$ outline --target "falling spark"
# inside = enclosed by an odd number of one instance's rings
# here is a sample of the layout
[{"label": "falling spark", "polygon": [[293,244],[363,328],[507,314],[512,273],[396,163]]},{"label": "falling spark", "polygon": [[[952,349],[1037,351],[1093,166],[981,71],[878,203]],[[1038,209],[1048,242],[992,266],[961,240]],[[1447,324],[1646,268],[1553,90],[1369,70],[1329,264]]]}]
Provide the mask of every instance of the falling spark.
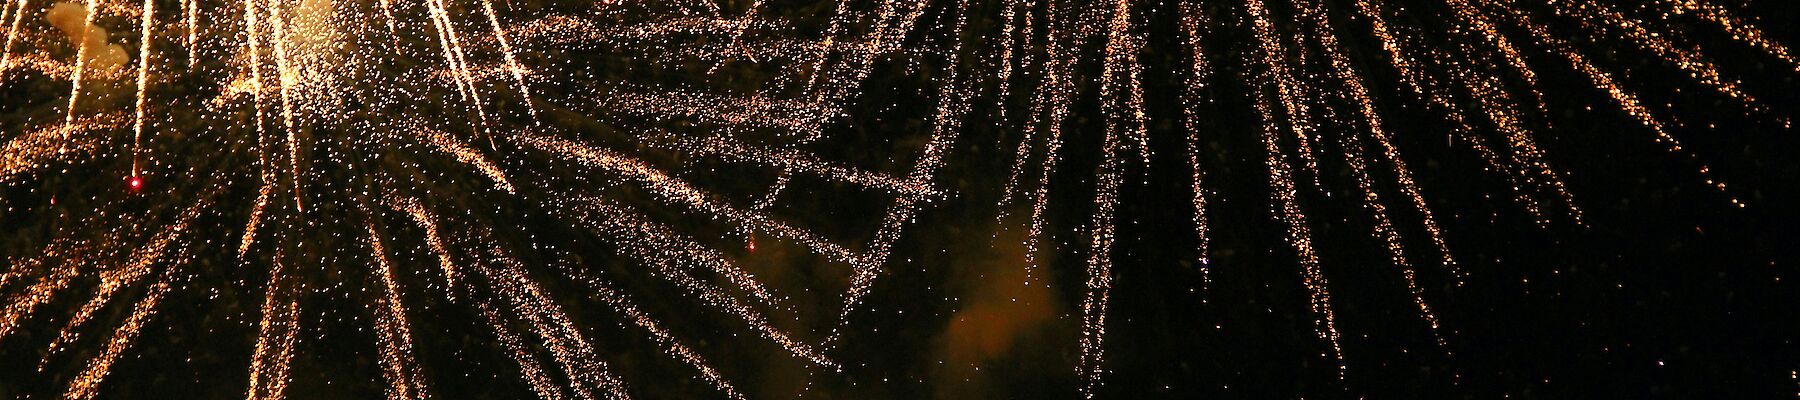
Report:
[{"label": "falling spark", "polygon": [[1535,22],[1518,10],[1507,9],[1515,24],[1530,32],[1535,39],[1556,49],[1576,69],[1589,79],[1595,88],[1605,93],[1627,114],[1654,133],[1656,142],[1663,144],[1670,153],[1680,155],[1699,164],[1698,173],[1707,185],[1730,197],[1730,202],[1741,208],[1747,205],[1728,191],[1726,183],[1712,177],[1710,167],[1699,161],[1697,156],[1685,150],[1680,141],[1670,134],[1664,124],[1654,116],[1641,103],[1635,94],[1623,88],[1612,79],[1611,75],[1589,62],[1580,52],[1570,48],[1567,43],[1550,35],[1544,26]]},{"label": "falling spark", "polygon": [[553,303],[536,283],[523,275],[517,262],[504,254],[496,247],[486,249],[487,260],[495,265],[478,264],[476,270],[481,273],[496,296],[507,301],[513,311],[532,327],[532,331],[540,337],[555,359],[572,378],[577,398],[593,399],[593,389],[599,389],[607,399],[627,399],[623,383],[609,371],[606,363],[598,359],[591,344],[573,324],[561,308]]},{"label": "falling spark", "polygon": [[0,310],[0,339],[6,338],[20,326],[20,321],[29,316],[37,307],[50,301],[59,292],[68,287],[90,261],[78,251],[59,248],[53,245],[44,252],[46,257],[61,256],[61,260],[36,259],[14,265],[15,271],[25,271],[35,265],[48,268],[47,274],[38,278],[37,282],[28,287],[20,295],[10,296],[4,308]]},{"label": "falling spark", "polygon": [[133,158],[133,166],[131,175],[134,179],[139,175],[138,164],[136,159],[141,147],[141,138],[144,128],[145,111],[144,106],[147,100],[146,91],[148,85],[151,55],[150,51],[152,27],[155,9],[153,0],[145,0],[143,4],[143,11],[141,15],[139,61],[138,67],[132,154]]},{"label": "falling spark", "polygon": [[1662,35],[1651,31],[1639,21],[1630,19],[1602,3],[1572,5],[1566,2],[1550,1],[1553,10],[1562,15],[1571,15],[1597,37],[1613,33],[1612,28],[1623,32],[1622,37],[1628,38],[1642,48],[1650,50],[1663,59],[1670,61],[1702,84],[1739,101],[1753,110],[1763,111],[1757,100],[1739,88],[1739,83],[1723,77],[1716,66],[1701,55],[1698,48],[1683,48]]},{"label": "falling spark", "polygon": [[566,270],[572,275],[585,282],[596,291],[594,297],[599,298],[628,319],[651,334],[656,342],[664,347],[666,352],[698,370],[702,378],[711,383],[726,396],[735,399],[744,399],[744,395],[728,382],[696,352],[674,338],[672,334],[644,312],[627,296],[598,278],[571,268]]},{"label": "falling spark", "polygon": [[[1461,137],[1467,139],[1489,168],[1503,171],[1516,200],[1534,215],[1541,214],[1537,199],[1530,196],[1522,189],[1520,174],[1515,167],[1506,163],[1485,142],[1484,138],[1472,134],[1473,128],[1456,106],[1444,83],[1426,74],[1410,55],[1403,49],[1402,36],[1395,33],[1398,27],[1391,27],[1387,22],[1387,17],[1381,11],[1380,4],[1366,0],[1358,0],[1356,6],[1359,13],[1367,18],[1372,29],[1373,36],[1379,40],[1390,64],[1400,71],[1402,83],[1417,97],[1425,101],[1435,111],[1441,114],[1453,127],[1450,138]],[[1390,154],[1389,160],[1398,159]]]},{"label": "falling spark", "polygon": [[442,0],[426,0],[433,24],[438,35],[440,48],[446,61],[452,70],[456,71],[459,78],[458,86],[463,98],[473,113],[477,115],[480,121],[479,127],[484,131],[487,124],[487,116],[478,90],[474,85],[474,79],[466,61],[466,55],[459,36]]},{"label": "falling spark", "polygon": [[[921,198],[909,196],[899,198],[884,217],[881,225],[864,256],[852,262],[853,270],[849,288],[845,291],[843,305],[840,309],[836,326],[826,341],[828,348],[840,338],[852,312],[872,288],[875,279],[906,223],[911,221]],[[942,166],[945,149],[955,143],[961,130],[962,116],[969,112],[969,93],[964,92],[956,71],[962,41],[958,40],[947,61],[948,68],[940,85],[939,100],[933,119],[932,135],[921,151],[921,157],[915,164],[908,179],[921,182],[927,181]],[[951,32],[960,32],[967,21],[966,12],[959,12]],[[958,10],[967,11],[969,0],[960,0]],[[909,24],[918,16],[915,12],[904,20],[903,24]]]},{"label": "falling spark", "polygon": [[73,124],[75,118],[77,101],[81,93],[82,78],[85,72],[88,57],[90,44],[88,38],[91,30],[95,28],[93,24],[94,14],[97,14],[96,0],[85,0],[85,6],[81,11],[83,15],[83,22],[77,35],[71,35],[79,38],[77,45],[78,49],[71,81],[70,98],[68,102],[65,124]]},{"label": "falling spark", "polygon": [[182,5],[186,30],[184,46],[187,50],[187,65],[189,69],[193,69],[199,59],[197,56],[198,46],[197,28],[198,0],[183,0]]},{"label": "falling spark", "polygon": [[755,227],[760,231],[800,242],[813,250],[853,264],[859,260],[859,256],[853,252],[805,230],[782,223],[761,214],[741,210],[722,203],[684,181],[671,177],[640,160],[631,158],[603,149],[584,145],[557,138],[536,135],[529,133],[521,133],[512,137],[519,143],[563,156],[576,161],[623,175],[642,184],[655,193],[669,200],[685,204],[695,209],[728,218],[739,224]]},{"label": "falling spark", "polygon": [[477,303],[484,317],[502,345],[520,368],[522,376],[531,386],[540,399],[553,400],[558,400],[566,398],[549,376],[541,364],[525,345],[522,339],[508,328],[499,313],[495,311],[486,301]]},{"label": "falling spark", "polygon": [[[1308,0],[1297,1],[1301,15],[1316,31],[1315,37],[1327,51],[1331,66],[1345,89],[1338,96],[1355,102],[1365,129],[1383,147],[1383,152],[1392,164],[1395,179],[1424,219],[1422,223],[1442,256],[1441,264],[1455,276],[1462,275],[1443,240],[1440,230],[1405,164],[1394,149],[1383,126],[1381,117],[1363,83],[1360,75],[1341,46],[1321,4]],[[1438,319],[1424,299],[1412,265],[1406,258],[1401,238],[1394,225],[1368,171],[1368,164],[1360,137],[1344,138],[1348,148],[1342,153],[1355,175],[1363,196],[1363,204],[1376,222],[1373,235],[1385,242],[1390,258],[1401,271],[1404,279],[1422,316],[1437,335]],[[1440,334],[1437,339],[1442,346],[1443,340]]]},{"label": "falling spark", "polygon": [[[1107,309],[1112,288],[1113,270],[1113,246],[1116,241],[1115,214],[1123,165],[1119,159],[1122,132],[1136,135],[1147,135],[1142,103],[1137,53],[1141,50],[1142,41],[1132,35],[1132,10],[1129,1],[1115,1],[1109,29],[1101,91],[1106,128],[1101,144],[1102,160],[1096,181],[1087,264],[1086,292],[1082,303],[1083,317],[1082,353],[1079,369],[1084,378],[1083,395],[1091,400],[1101,382]],[[1147,142],[1139,141],[1138,146],[1147,148]],[[1148,153],[1144,153],[1144,162],[1148,164]]]},{"label": "falling spark", "polygon": [[448,133],[422,126],[411,126],[401,129],[417,133],[411,136],[402,135],[398,133],[389,133],[390,135],[415,139],[453,157],[460,162],[472,166],[492,180],[497,188],[510,193],[515,192],[515,188],[498,165],[487,159],[482,152],[459,141]]},{"label": "falling spark", "polygon": [[15,136],[0,145],[0,182],[9,182],[13,177],[43,169],[51,162],[86,155],[98,151],[104,138],[100,131],[119,127],[121,119],[114,115],[97,115],[83,118],[71,123],[44,127]]},{"label": "falling spark", "polygon": [[440,268],[445,276],[448,292],[454,296],[459,278],[458,270],[446,245],[435,216],[414,199],[400,196],[388,196],[388,204],[396,210],[404,213],[425,230],[427,242],[433,254],[438,258]]},{"label": "falling spark", "polygon": [[[1071,48],[1063,48],[1065,40],[1056,40],[1065,35],[1064,30],[1053,17],[1046,34],[1053,39],[1046,42],[1045,78],[1034,98],[1032,127],[1042,126],[1046,144],[1034,195],[1026,243],[1027,277],[1033,276],[1038,263],[1039,243],[1043,236],[1045,212],[1048,208],[1051,176],[1057,166],[1062,144],[1062,125],[1069,115],[1069,99],[1074,96],[1072,77],[1075,61],[1062,54],[1080,47],[1086,41],[1079,37],[1066,43]],[[1059,15],[1059,2],[1050,2],[1046,15]]]},{"label": "falling spark", "polygon": [[830,180],[889,190],[901,195],[916,196],[930,196],[938,194],[927,184],[856,169],[821,160],[800,151],[780,148],[768,149],[757,148],[723,137],[710,137],[694,139],[652,134],[651,138],[662,137],[667,139],[651,141],[652,145],[665,144],[670,147],[692,154],[703,155],[719,155],[731,160],[757,163],[761,165],[777,166],[785,170],[806,172]]},{"label": "falling spark", "polygon": [[14,0],[12,8],[16,10],[12,14],[11,23],[8,25],[6,39],[2,47],[0,45],[0,71],[4,71],[8,69],[12,66],[12,48],[19,32],[19,28],[26,10],[29,4],[28,0]]},{"label": "falling spark", "polygon": [[47,362],[50,357],[63,351],[80,336],[77,329],[91,319],[120,291],[136,283],[145,276],[151,273],[153,267],[187,230],[188,224],[196,218],[209,202],[201,201],[186,210],[164,229],[157,233],[141,247],[134,251],[127,260],[125,265],[99,271],[100,284],[88,301],[81,306],[47,348],[43,361]]},{"label": "falling spark", "polygon": [[[294,122],[291,88],[297,83],[296,70],[292,65],[286,51],[288,39],[283,19],[278,8],[271,12],[270,18],[274,36],[273,47],[280,86],[280,102],[283,125],[286,136],[290,174],[296,209],[304,211],[301,188],[300,146]],[[251,66],[259,70],[261,66]]]},{"label": "falling spark", "polygon": [[1200,157],[1202,123],[1199,108],[1203,98],[1210,104],[1211,99],[1202,94],[1208,87],[1208,81],[1213,78],[1212,68],[1207,62],[1202,42],[1206,34],[1205,27],[1210,21],[1196,3],[1183,1],[1180,6],[1183,37],[1191,58],[1190,70],[1185,82],[1186,90],[1183,94],[1184,127],[1187,132],[1186,142],[1187,160],[1190,166],[1193,218],[1197,240],[1198,266],[1202,275],[1202,286],[1210,285],[1212,268],[1210,264],[1211,244],[1210,226],[1207,215],[1208,201],[1207,191],[1203,183],[1204,173]]},{"label": "falling spark", "polygon": [[427,388],[413,355],[412,335],[406,309],[400,297],[400,288],[394,277],[393,267],[388,260],[379,233],[371,222],[368,226],[368,241],[375,263],[374,274],[378,276],[383,295],[377,301],[375,324],[380,338],[383,373],[389,383],[388,398],[418,399],[428,398]]},{"label": "falling spark", "polygon": [[1698,0],[1663,0],[1658,2],[1668,6],[1674,14],[1693,14],[1698,17],[1712,22],[1718,25],[1735,39],[1758,48],[1794,66],[1795,72],[1800,73],[1800,59],[1791,54],[1785,45],[1767,38],[1763,31],[1744,19],[1735,17],[1723,7]]},{"label": "falling spark", "polygon": [[[1279,141],[1280,123],[1267,93],[1257,94],[1257,109],[1264,125],[1263,141],[1267,156],[1271,189],[1275,194],[1275,214],[1286,226],[1286,240],[1295,251],[1301,264],[1303,285],[1310,291],[1311,308],[1315,316],[1315,329],[1320,339],[1328,342],[1331,352],[1327,355],[1336,358],[1341,376],[1347,369],[1340,343],[1326,278],[1320,270],[1319,259],[1312,242],[1311,230],[1296,197],[1298,191],[1293,178],[1293,168]],[[1264,66],[1270,84],[1282,87],[1292,84],[1280,55],[1284,54],[1262,0],[1249,0],[1247,6],[1261,51],[1260,63]],[[1281,105],[1293,107],[1291,89],[1281,89]],[[1289,125],[1298,136],[1304,134],[1296,122]],[[1298,117],[1290,115],[1288,119],[1292,122]]]},{"label": "falling spark", "polygon": [[240,260],[249,251],[255,240],[258,228],[261,224],[267,204],[275,189],[274,183],[265,177],[264,181],[261,186],[260,193],[254,201],[238,250],[238,256]]},{"label": "falling spark", "polygon": [[146,320],[153,316],[160,302],[170,289],[169,276],[165,275],[150,287],[147,295],[133,306],[132,312],[120,325],[109,339],[101,353],[93,358],[75,379],[63,397],[67,399],[91,399],[98,395],[99,385],[110,371],[112,366],[138,337]]},{"label": "falling spark", "polygon": [[277,255],[267,283],[255,349],[249,369],[250,375],[247,399],[260,400],[277,400],[284,397],[290,378],[290,365],[298,338],[298,319],[300,312],[297,299],[292,298],[295,291],[286,281],[285,266]]},{"label": "falling spark", "polygon": [[494,10],[491,0],[483,0],[482,5],[501,53],[504,58],[507,70],[515,80],[517,90],[523,99],[531,118],[535,121],[537,117],[536,107],[532,104],[530,91],[525,80],[523,67],[517,62],[512,48]]},{"label": "falling spark", "polygon": [[[766,300],[772,297],[752,276],[737,269],[715,252],[704,248],[672,233],[665,227],[643,220],[631,212],[597,199],[573,201],[568,205],[570,215],[619,244],[624,255],[648,262],[657,268],[663,278],[672,281],[711,306],[735,315],[768,339],[775,342],[794,355],[822,366],[837,365],[814,348],[793,338],[787,333],[775,327],[759,312],[692,275],[690,271],[703,267],[724,276],[752,295]],[[682,265],[696,262],[702,266]]]}]

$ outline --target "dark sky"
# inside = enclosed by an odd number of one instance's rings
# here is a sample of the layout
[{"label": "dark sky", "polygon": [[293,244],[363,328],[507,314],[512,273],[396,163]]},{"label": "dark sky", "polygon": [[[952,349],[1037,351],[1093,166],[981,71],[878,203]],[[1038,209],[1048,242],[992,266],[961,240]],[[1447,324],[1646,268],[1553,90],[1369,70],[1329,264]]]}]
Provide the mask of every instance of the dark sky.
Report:
[{"label": "dark sky", "polygon": [[[534,392],[478,307],[486,298],[565,391],[567,376],[524,317],[533,310],[503,301],[494,271],[503,253],[558,306],[635,398],[713,398],[721,393],[605,300],[595,281],[625,295],[750,398],[1078,398],[1085,383],[1078,371],[1092,223],[1109,112],[1101,95],[1109,4],[1071,6],[1050,18],[1034,3],[1035,29],[1005,96],[998,91],[1003,1],[929,2],[896,52],[878,57],[828,115],[804,106],[791,115],[821,118],[818,141],[777,125],[721,121],[742,108],[722,98],[809,99],[825,90],[803,84],[815,59],[786,53],[722,63],[689,53],[734,40],[713,33],[676,33],[644,40],[515,40],[520,62],[534,71],[532,120],[502,74],[482,81],[492,129],[480,132],[445,75],[423,6],[404,4],[397,52],[378,23],[346,29],[356,53],[394,56],[330,68],[348,81],[335,118],[303,117],[306,211],[275,201],[265,235],[243,260],[236,253],[261,172],[251,106],[205,108],[233,74],[240,23],[220,22],[202,29],[217,57],[160,81],[145,191],[126,191],[128,126],[104,132],[102,150],[0,181],[0,256],[21,280],[0,282],[0,296],[14,304],[43,274],[72,259],[45,249],[57,237],[96,240],[98,265],[125,260],[198,198],[212,198],[177,248],[150,269],[175,287],[101,384],[103,398],[227,398],[245,395],[273,264],[282,262],[301,311],[289,398],[379,398],[387,387],[375,323],[383,296],[365,236],[381,236],[407,310],[415,361],[435,398],[527,398]],[[1131,2],[1150,160],[1124,150],[1098,398],[1776,398],[1800,394],[1795,254],[1800,238],[1800,139],[1785,122],[1800,108],[1800,67],[1734,40],[1702,19],[1678,16],[1646,23],[1703,52],[1757,101],[1755,111],[1698,83],[1670,61],[1619,36],[1591,35],[1538,1],[1516,1],[1642,101],[1685,149],[1675,154],[1553,49],[1509,28],[1538,81],[1543,108],[1515,73],[1502,78],[1550,166],[1561,173],[1572,203],[1551,192],[1526,192],[1550,210],[1542,223],[1516,197],[1513,185],[1456,135],[1476,135],[1504,147],[1504,135],[1484,124],[1465,134],[1407,89],[1351,0],[1321,1],[1466,277],[1449,274],[1385,162],[1370,168],[1439,327],[1429,328],[1372,222],[1340,140],[1359,131],[1330,126],[1320,135],[1318,173],[1299,171],[1299,197],[1330,293],[1343,362],[1316,333],[1301,264],[1277,214],[1255,101],[1273,94],[1241,2],[1192,2],[1210,21],[1202,46],[1213,75],[1191,92],[1191,49],[1179,30],[1179,2]],[[511,140],[515,132],[549,135],[636,157],[732,206],[752,209],[780,177],[778,167],[657,145],[667,137],[727,137],[898,177],[920,164],[943,101],[967,101],[932,181],[941,194],[922,197],[864,300],[837,323],[854,267],[803,245],[658,196],[652,186]],[[812,366],[674,282],[633,248],[669,248],[585,220],[564,201],[592,195],[630,212],[723,256],[782,296],[777,306],[755,305],[777,327],[814,346],[842,331],[825,354],[843,368]],[[151,289],[147,280],[123,289],[60,353],[45,350],[99,284],[85,274],[0,337],[0,397],[57,397],[105,351],[110,336]],[[1090,26],[1100,32],[1077,45],[1059,163],[1049,180],[1041,249],[1029,271],[1025,242],[1043,137],[1030,146],[1026,182],[1000,204],[1044,71],[1046,26]],[[839,179],[798,172],[763,213],[859,252],[869,251],[897,195]],[[0,139],[15,140],[63,119],[67,81],[23,68],[0,71]],[[600,28],[673,20],[678,5],[596,7],[584,2],[499,2],[498,21],[520,28],[552,15],[575,15]],[[746,47],[823,38],[835,4],[778,2],[758,10],[782,23],[748,30]],[[438,127],[494,159],[519,190],[496,190],[487,176],[430,148],[368,132],[412,132],[408,120]],[[1451,58],[1462,57],[1453,11],[1442,1],[1397,1],[1399,24]],[[450,288],[421,226],[382,203],[383,192],[418,198],[437,214],[466,286]],[[1783,0],[1721,2],[1780,43],[1800,45],[1800,7]],[[475,2],[449,2],[478,66],[500,63]],[[1208,202],[1210,253],[1198,251],[1187,139],[1193,129]],[[701,111],[670,111],[625,101],[629,93],[712,95]],[[73,50],[39,20],[31,44],[53,59],[74,59]],[[875,32],[877,2],[852,2],[847,37]],[[1287,44],[1304,29],[1286,0],[1273,0],[1271,18]],[[127,111],[132,96],[115,83],[82,112]],[[1328,67],[1298,67],[1303,85],[1335,88]],[[133,21],[110,16],[114,42],[136,44]],[[1637,19],[1655,15],[1655,2],[1608,0]],[[856,47],[842,45],[823,58],[825,66],[858,62]],[[1349,102],[1323,101],[1317,109],[1357,121]],[[336,12],[375,16],[374,2],[345,2]],[[1184,125],[1184,95],[1197,99],[1195,126]],[[1451,104],[1476,119],[1480,105],[1465,95]],[[235,22],[235,2],[207,13]],[[1729,186],[1722,192],[1706,185],[1701,169]],[[750,2],[726,1],[723,10],[742,14]],[[732,287],[723,277],[702,274],[705,284]]]}]

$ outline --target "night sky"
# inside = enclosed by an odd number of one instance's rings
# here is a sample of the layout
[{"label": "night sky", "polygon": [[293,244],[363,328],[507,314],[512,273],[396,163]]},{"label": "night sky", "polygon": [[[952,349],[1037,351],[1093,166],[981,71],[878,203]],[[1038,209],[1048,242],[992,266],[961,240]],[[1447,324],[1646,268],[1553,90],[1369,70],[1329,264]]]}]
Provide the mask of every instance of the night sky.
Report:
[{"label": "night sky", "polygon": [[[14,28],[0,82],[0,398],[906,398],[1781,398],[1800,396],[1800,256],[1800,140],[1790,124],[1800,106],[1800,60],[1781,45],[1800,45],[1800,4],[1783,0],[1424,0],[761,2],[731,0],[662,2],[261,0],[103,1],[85,37],[76,3],[8,2],[0,18]],[[149,61],[142,57],[145,4],[152,4]],[[1196,219],[1196,170],[1204,219]]]}]

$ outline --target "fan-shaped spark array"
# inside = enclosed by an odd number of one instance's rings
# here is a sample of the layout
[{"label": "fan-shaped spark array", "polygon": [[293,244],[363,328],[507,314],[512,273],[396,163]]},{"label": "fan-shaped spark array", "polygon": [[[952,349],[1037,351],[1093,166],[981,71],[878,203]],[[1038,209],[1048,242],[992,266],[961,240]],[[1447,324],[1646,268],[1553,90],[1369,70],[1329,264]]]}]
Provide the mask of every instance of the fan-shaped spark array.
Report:
[{"label": "fan-shaped spark array", "polygon": [[[302,301],[342,285],[362,285],[388,397],[429,398],[432,366],[422,361],[410,293],[433,293],[476,314],[539,398],[627,398],[632,388],[602,355],[606,346],[563,303],[597,299],[726,398],[745,398],[745,390],[657,313],[594,264],[564,262],[557,273],[594,292],[569,301],[535,271],[537,244],[520,245],[488,211],[521,206],[612,246],[613,252],[800,361],[833,371],[851,363],[836,354],[907,227],[929,202],[958,198],[938,182],[986,98],[1011,157],[996,214],[1026,207],[1025,284],[1042,285],[1053,252],[1080,253],[1084,268],[1077,372],[1090,399],[1104,383],[1107,316],[1117,264],[1123,191],[1153,165],[1153,114],[1142,55],[1158,46],[1179,46],[1180,128],[1202,281],[1214,270],[1206,143],[1229,132],[1207,128],[1222,80],[1239,78],[1254,113],[1270,215],[1297,264],[1323,352],[1343,377],[1350,370],[1309,205],[1314,192],[1329,198],[1328,168],[1342,160],[1371,229],[1442,350],[1453,347],[1407,244],[1419,233],[1454,284],[1466,276],[1406,154],[1371,71],[1391,67],[1403,91],[1453,128],[1445,133],[1505,180],[1519,205],[1543,225],[1559,212],[1579,224],[1582,210],[1537,137],[1549,128],[1550,103],[1538,64],[1553,58],[1571,69],[1721,193],[1733,195],[1721,178],[1679,141],[1677,129],[1584,45],[1639,49],[1755,116],[1787,121],[1674,26],[1709,26],[1800,71],[1791,50],[1725,7],[1696,0],[1663,0],[1636,11],[1565,0],[1441,0],[1442,16],[1377,1],[1253,0],[1227,5],[1183,1],[1173,7],[1179,38],[1157,38],[1149,22],[1168,5],[1129,1],[955,2],[841,1],[822,20],[803,23],[764,6],[702,2],[531,6],[481,0],[347,2],[338,0],[243,0],[239,3],[86,0],[83,4],[0,0],[0,85],[43,81],[69,87],[26,124],[0,129],[0,185],[27,185],[53,175],[126,170],[133,194],[103,196],[87,186],[70,187],[91,210],[28,206],[21,218],[90,220],[117,216],[153,175],[205,194],[179,210],[157,205],[130,224],[57,230],[35,254],[12,258],[0,275],[0,341],[16,336],[47,303],[98,282],[44,348],[38,367],[83,353],[67,352],[118,296],[137,298],[64,392],[66,398],[91,398],[166,300],[211,271],[183,269],[219,241],[233,243],[230,261],[263,272],[246,397],[284,398],[308,317]],[[925,75],[927,109],[910,169],[892,172],[834,159],[821,149],[861,108],[866,82],[897,60],[906,74]],[[849,271],[840,302],[817,330],[792,326],[790,299],[741,266],[740,254],[653,212],[665,208],[723,226],[754,254],[758,236],[783,240]],[[801,178],[878,193],[886,206],[867,244],[834,238],[777,212]],[[1073,151],[1099,154],[1080,250],[1056,246],[1052,199]],[[693,178],[681,166],[702,159],[772,172],[749,196]],[[1225,29],[1247,33],[1241,57],[1207,45]],[[711,78],[725,70],[759,69],[756,83]],[[242,222],[242,232],[198,227],[220,217]],[[1345,43],[1365,41],[1380,51],[1359,60]],[[1088,95],[1098,104],[1094,126],[1080,118]],[[578,179],[542,179],[546,169],[577,171]],[[323,253],[343,261],[321,265],[296,257]],[[319,276],[367,276],[365,282],[319,282]],[[255,195],[228,190],[240,181],[255,182]],[[1559,22],[1575,27],[1582,37],[1558,36]],[[435,270],[410,263],[414,253],[426,254]]]}]

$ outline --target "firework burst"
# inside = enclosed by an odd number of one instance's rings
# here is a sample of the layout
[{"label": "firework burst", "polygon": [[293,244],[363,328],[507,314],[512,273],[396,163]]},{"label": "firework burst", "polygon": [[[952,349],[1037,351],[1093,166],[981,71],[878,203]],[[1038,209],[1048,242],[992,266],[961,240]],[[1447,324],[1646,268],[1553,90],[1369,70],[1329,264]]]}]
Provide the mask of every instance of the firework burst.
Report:
[{"label": "firework burst", "polygon": [[[1257,140],[1268,209],[1306,290],[1320,351],[1344,378],[1355,363],[1345,352],[1313,206],[1346,191],[1441,351],[1450,352],[1454,322],[1438,316],[1421,263],[1438,268],[1451,286],[1468,277],[1402,145],[1387,87],[1452,128],[1441,133],[1505,181],[1514,201],[1539,224],[1584,224],[1578,197],[1540,139],[1551,119],[1550,67],[1588,85],[1641,127],[1618,135],[1660,144],[1731,204],[1745,208],[1741,195],[1678,139],[1684,130],[1591,47],[1640,51],[1755,120],[1786,127],[1785,112],[1736,79],[1688,31],[1710,28],[1800,73],[1790,50],[1727,7],[1695,1],[1656,1],[1636,7],[1552,0],[1438,0],[1407,9],[1380,1],[1252,0],[1233,4],[1051,1],[841,2],[806,6],[735,2],[595,3],[456,1],[243,0],[237,3],[7,0],[1,13],[0,88],[16,118],[0,122],[0,185],[6,186],[7,264],[0,279],[0,345],[32,349],[37,373],[59,379],[25,389],[85,400],[108,390],[107,378],[151,325],[172,323],[168,303],[229,293],[253,300],[216,305],[255,339],[243,344],[247,398],[281,398],[291,393],[318,335],[349,324],[367,340],[386,397],[440,397],[453,376],[433,370],[459,361],[428,355],[439,316],[460,315],[521,384],[541,398],[627,398],[634,392],[631,369],[614,364],[619,333],[592,325],[591,305],[723,397],[747,398],[746,372],[717,363],[719,347],[694,344],[704,318],[816,378],[861,364],[842,353],[909,225],[932,203],[975,198],[948,190],[943,175],[971,132],[991,132],[1010,157],[995,214],[1021,213],[1024,284],[1050,287],[1054,260],[1070,254],[1083,261],[1074,370],[1089,398],[1106,382],[1107,317],[1117,275],[1120,208],[1163,150],[1181,152],[1202,287],[1212,280],[1211,172],[1203,163],[1212,120],[1222,79],[1245,88]],[[838,276],[827,289],[775,281],[758,252],[799,252],[775,267]],[[1160,116],[1146,91],[1153,72],[1179,75],[1178,115]],[[840,191],[869,222],[838,224],[818,215]],[[1074,246],[1052,215],[1073,197],[1086,201]],[[1085,194],[1057,177],[1095,157]],[[904,120],[907,132],[854,132],[882,119]],[[871,87],[883,75],[914,77],[917,88]],[[1181,131],[1179,147],[1151,143],[1165,124]],[[916,116],[880,102],[926,104]],[[672,312],[644,298],[692,303]]]}]

